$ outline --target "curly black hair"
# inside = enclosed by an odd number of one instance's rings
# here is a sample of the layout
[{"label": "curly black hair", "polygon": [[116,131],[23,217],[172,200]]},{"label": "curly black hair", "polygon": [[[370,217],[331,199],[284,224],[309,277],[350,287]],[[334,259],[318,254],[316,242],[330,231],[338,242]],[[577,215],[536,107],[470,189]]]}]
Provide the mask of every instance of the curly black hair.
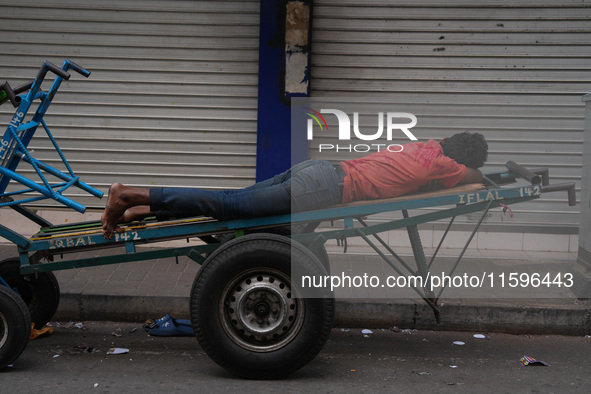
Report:
[{"label": "curly black hair", "polygon": [[488,145],[483,136],[478,133],[463,132],[452,136],[445,140],[441,144],[444,155],[453,159],[459,164],[463,164],[470,168],[476,169],[483,166],[488,157]]}]

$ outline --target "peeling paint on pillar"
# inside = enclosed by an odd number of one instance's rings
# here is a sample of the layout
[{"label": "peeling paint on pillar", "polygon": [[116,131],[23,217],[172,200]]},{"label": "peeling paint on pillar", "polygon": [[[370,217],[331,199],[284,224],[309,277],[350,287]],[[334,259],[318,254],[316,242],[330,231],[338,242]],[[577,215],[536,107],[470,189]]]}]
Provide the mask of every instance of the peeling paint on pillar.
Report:
[{"label": "peeling paint on pillar", "polygon": [[308,95],[309,83],[309,40],[310,18],[310,9],[308,5],[301,1],[291,1],[286,3],[285,59],[285,92],[286,96],[303,95]]}]

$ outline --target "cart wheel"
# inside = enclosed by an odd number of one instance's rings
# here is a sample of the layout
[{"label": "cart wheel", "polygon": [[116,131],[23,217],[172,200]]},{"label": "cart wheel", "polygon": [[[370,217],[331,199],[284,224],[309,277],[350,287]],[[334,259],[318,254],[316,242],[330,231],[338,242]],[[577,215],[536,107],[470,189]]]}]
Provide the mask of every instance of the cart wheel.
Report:
[{"label": "cart wheel", "polygon": [[314,294],[315,298],[298,298],[302,291],[290,280],[292,259],[298,270],[310,275],[326,275],[325,270],[314,255],[306,248],[288,238],[272,234],[250,234],[230,241],[213,252],[198,272],[191,291],[191,319],[198,342],[214,361],[229,371],[243,377],[262,379],[275,379],[286,375],[302,367],[314,358],[325,344],[334,322],[334,295],[327,289],[322,289]]},{"label": "cart wheel", "polygon": [[13,291],[0,284],[0,370],[10,364],[19,357],[25,348],[29,340],[31,329],[31,322],[29,313],[27,307],[21,298]]},{"label": "cart wheel", "polygon": [[0,275],[14,291],[18,293],[24,301],[28,308],[32,320],[35,324],[35,329],[41,329],[48,322],[52,319],[58,307],[60,298],[60,291],[59,284],[55,276],[52,272],[40,272],[36,274],[28,275],[20,275],[20,261],[14,257],[0,262]]}]

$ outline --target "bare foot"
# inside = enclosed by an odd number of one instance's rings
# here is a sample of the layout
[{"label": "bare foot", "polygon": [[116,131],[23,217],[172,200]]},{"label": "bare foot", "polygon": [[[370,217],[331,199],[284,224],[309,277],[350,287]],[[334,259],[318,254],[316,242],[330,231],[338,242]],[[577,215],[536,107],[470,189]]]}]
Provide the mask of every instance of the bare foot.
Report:
[{"label": "bare foot", "polygon": [[102,214],[101,221],[105,238],[110,239],[112,238],[114,232],[118,230],[117,222],[118,220],[126,210],[125,204],[120,201],[118,196],[120,188],[125,187],[119,183],[113,183],[109,189],[108,198],[103,215]]},{"label": "bare foot", "polygon": [[123,185],[119,183],[113,183],[110,188],[107,202],[101,220],[102,225],[105,238],[111,239],[114,233],[123,231],[117,226],[119,220],[129,208],[139,205],[145,205],[149,204],[149,194],[148,190],[135,188]]}]

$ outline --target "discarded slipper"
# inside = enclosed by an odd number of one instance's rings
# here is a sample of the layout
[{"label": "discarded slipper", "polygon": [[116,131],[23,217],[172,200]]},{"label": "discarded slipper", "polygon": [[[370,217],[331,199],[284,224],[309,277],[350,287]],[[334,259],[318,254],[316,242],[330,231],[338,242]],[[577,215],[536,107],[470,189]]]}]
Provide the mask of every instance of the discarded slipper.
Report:
[{"label": "discarded slipper", "polygon": [[173,318],[167,314],[163,317],[155,320],[151,319],[146,320],[142,326],[143,329],[147,331],[155,327],[163,324],[167,321],[171,320]]},{"label": "discarded slipper", "polygon": [[175,320],[175,324],[179,325],[192,326],[190,320],[184,319],[174,319],[170,316],[167,313],[165,316],[157,320],[149,319],[142,325],[143,329],[147,331],[149,329],[151,329],[157,326],[160,326],[167,322],[171,320]]},{"label": "discarded slipper", "polygon": [[194,332],[192,328],[190,320],[180,319],[175,319],[166,314],[164,317],[156,320],[149,320],[144,323],[143,327],[150,335],[159,336],[193,336]]}]

